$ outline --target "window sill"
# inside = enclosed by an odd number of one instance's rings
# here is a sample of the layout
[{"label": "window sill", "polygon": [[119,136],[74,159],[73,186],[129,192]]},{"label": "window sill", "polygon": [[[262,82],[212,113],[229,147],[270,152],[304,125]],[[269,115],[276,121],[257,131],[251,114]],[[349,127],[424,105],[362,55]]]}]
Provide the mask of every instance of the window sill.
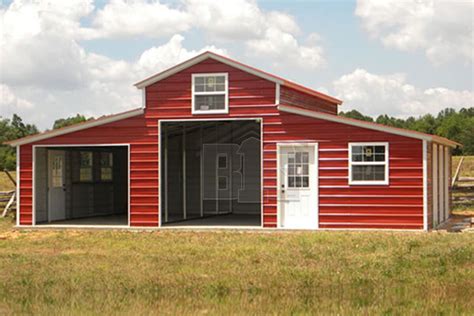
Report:
[{"label": "window sill", "polygon": [[217,114],[227,114],[230,112],[226,109],[224,110],[206,110],[202,111],[196,110],[192,111],[192,114],[195,115],[200,115]]},{"label": "window sill", "polygon": [[389,182],[387,181],[351,181],[350,180],[349,185],[353,185],[357,186],[362,185],[368,186],[373,185],[381,186],[385,186],[389,185]]}]

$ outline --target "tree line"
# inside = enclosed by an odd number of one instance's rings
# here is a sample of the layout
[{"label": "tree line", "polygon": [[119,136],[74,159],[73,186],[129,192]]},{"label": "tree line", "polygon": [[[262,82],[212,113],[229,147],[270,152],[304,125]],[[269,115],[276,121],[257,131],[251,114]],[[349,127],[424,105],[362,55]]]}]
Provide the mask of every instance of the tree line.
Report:
[{"label": "tree line", "polygon": [[[451,108],[444,109],[435,116],[429,114],[418,117],[409,117],[405,119],[393,117],[386,115],[380,115],[375,118],[363,114],[356,110],[352,110],[347,112],[340,112],[341,116],[402,128],[437,135],[448,138],[459,143],[463,144],[463,148],[458,148],[454,150],[454,155],[474,155],[474,107],[463,108],[458,111]],[[4,142],[35,134],[39,132],[38,128],[33,124],[26,124],[18,115],[14,114],[11,119],[3,118],[0,117],[0,170],[14,170],[16,167],[16,153],[15,149],[7,145],[3,145]],[[82,122],[92,119],[79,114],[75,116],[59,119],[54,122],[52,129],[56,129]]]}]

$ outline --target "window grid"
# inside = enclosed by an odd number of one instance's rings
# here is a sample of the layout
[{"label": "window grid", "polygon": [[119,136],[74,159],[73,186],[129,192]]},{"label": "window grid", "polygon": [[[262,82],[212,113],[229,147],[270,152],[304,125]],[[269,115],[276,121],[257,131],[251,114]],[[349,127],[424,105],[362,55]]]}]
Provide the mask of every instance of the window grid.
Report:
[{"label": "window grid", "polygon": [[207,114],[228,113],[228,73],[210,73],[208,74],[192,74],[192,114]]},{"label": "window grid", "polygon": [[387,185],[389,176],[388,173],[388,143],[349,143],[349,184],[381,185]]},{"label": "window grid", "polygon": [[309,188],[309,152],[289,152],[288,155],[288,162],[287,164],[288,168],[287,173],[287,188]]}]

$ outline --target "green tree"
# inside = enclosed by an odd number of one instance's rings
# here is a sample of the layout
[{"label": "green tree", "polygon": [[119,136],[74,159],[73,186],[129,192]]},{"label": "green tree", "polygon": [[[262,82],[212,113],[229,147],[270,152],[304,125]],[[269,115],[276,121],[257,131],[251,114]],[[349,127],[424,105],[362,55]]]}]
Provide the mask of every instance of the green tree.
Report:
[{"label": "green tree", "polygon": [[366,116],[360,113],[359,111],[355,110],[350,110],[352,111],[344,112],[340,112],[339,115],[346,117],[360,120],[364,121],[373,122],[373,118],[369,116]]},{"label": "green tree", "polygon": [[12,140],[34,134],[38,133],[38,129],[35,125],[25,124],[22,120],[18,115],[14,114],[11,120],[7,119],[0,119],[0,145],[0,166],[0,170],[5,170],[3,169],[11,170],[15,169],[16,165],[16,154],[15,149],[7,145],[3,145],[4,142]]},{"label": "green tree", "polygon": [[75,115],[77,116],[74,116],[66,118],[58,119],[54,122],[53,127],[53,129],[57,129],[60,128],[79,123],[84,122],[93,118],[86,118],[85,116],[78,114]]}]

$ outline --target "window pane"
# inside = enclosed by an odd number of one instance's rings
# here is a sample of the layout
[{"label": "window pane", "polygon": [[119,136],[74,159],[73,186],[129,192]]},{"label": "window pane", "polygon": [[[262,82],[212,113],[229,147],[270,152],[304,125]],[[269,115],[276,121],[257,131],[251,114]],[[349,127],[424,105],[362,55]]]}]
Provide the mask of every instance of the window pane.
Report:
[{"label": "window pane", "polygon": [[292,165],[288,165],[288,175],[295,175],[295,166],[291,164]]},{"label": "window pane", "polygon": [[195,109],[198,110],[204,111],[211,110],[220,110],[225,109],[225,96],[223,95],[212,95],[208,96],[199,95],[195,96]]},{"label": "window pane", "polygon": [[198,84],[203,86],[204,84],[204,77],[196,77],[195,80],[195,84]]},{"label": "window pane", "polygon": [[227,177],[224,177],[222,176],[218,178],[218,189],[221,190],[226,190],[227,188],[227,179],[228,181]]},{"label": "window pane", "polygon": [[352,179],[355,181],[381,181],[385,180],[385,166],[381,165],[367,165],[363,166],[352,166]]},{"label": "window pane", "polygon": [[302,161],[302,153],[300,152],[296,152],[296,163],[301,163]]},{"label": "window pane", "polygon": [[352,157],[352,161],[358,162],[362,161],[362,154],[354,154],[353,152]]},{"label": "window pane", "polygon": [[295,176],[295,187],[301,187],[301,182],[302,184],[301,177],[297,176],[296,178]]},{"label": "window pane", "polygon": [[293,176],[289,176],[288,179],[288,187],[293,188],[295,187],[295,177]]},{"label": "window pane", "polygon": [[375,146],[375,153],[380,154],[384,154],[385,152],[385,146]]},{"label": "window pane", "polygon": [[222,169],[226,169],[227,167],[227,156],[218,156],[218,168]]},{"label": "window pane", "polygon": [[290,163],[294,163],[295,161],[295,154],[293,153],[289,153],[288,156],[288,162]]},{"label": "window pane", "polygon": [[302,177],[302,186],[306,188],[310,187],[309,186],[309,177],[305,176],[306,177]]},{"label": "window pane", "polygon": [[305,164],[304,166],[303,164],[303,175],[309,175],[309,165]]},{"label": "window pane", "polygon": [[364,146],[363,149],[363,161],[374,161],[374,146]]},{"label": "window pane", "polygon": [[303,152],[305,153],[302,153],[302,162],[304,163],[308,163],[309,161],[309,154],[307,152]]}]

